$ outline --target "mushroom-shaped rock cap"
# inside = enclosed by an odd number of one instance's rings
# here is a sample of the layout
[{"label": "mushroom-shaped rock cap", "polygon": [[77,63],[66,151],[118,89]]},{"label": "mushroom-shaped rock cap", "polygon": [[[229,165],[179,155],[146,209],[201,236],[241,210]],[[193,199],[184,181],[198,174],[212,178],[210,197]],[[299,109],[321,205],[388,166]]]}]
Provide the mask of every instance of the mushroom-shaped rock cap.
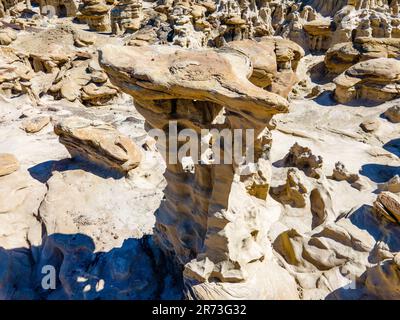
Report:
[{"label": "mushroom-shaped rock cap", "polygon": [[100,49],[100,63],[110,77],[111,81],[127,93],[133,96],[137,101],[175,99],[188,99],[213,102],[253,120],[261,121],[277,113],[288,112],[288,102],[278,95],[267,92],[251,83],[248,79],[252,73],[252,66],[250,60],[245,54],[233,49],[226,49],[222,50],[208,49],[190,50],[175,46],[163,46],[159,45],[140,47],[123,47],[108,45]]},{"label": "mushroom-shaped rock cap", "polygon": [[388,81],[393,80],[400,80],[400,61],[394,59],[380,58],[361,62],[348,69],[346,73],[350,76],[357,77],[361,77],[372,78],[376,80]]},{"label": "mushroom-shaped rock cap", "polygon": [[233,41],[228,43],[227,46],[236,50],[242,52],[250,58],[253,64],[253,73],[250,79],[252,83],[260,87],[265,87],[271,84],[273,77],[278,73],[277,67],[275,50],[276,48],[274,43],[262,43],[247,39],[248,40]]}]

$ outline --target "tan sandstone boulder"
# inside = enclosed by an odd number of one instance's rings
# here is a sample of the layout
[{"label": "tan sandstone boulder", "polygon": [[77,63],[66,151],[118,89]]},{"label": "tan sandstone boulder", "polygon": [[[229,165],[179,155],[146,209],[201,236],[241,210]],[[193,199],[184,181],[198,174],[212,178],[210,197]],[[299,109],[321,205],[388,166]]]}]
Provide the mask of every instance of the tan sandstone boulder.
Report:
[{"label": "tan sandstone boulder", "polygon": [[41,116],[25,120],[22,125],[23,130],[28,133],[36,133],[43,129],[50,121],[51,120],[49,116]]},{"label": "tan sandstone boulder", "polygon": [[398,105],[396,105],[389,108],[389,109],[385,111],[384,116],[392,122],[395,123],[399,123],[400,121],[400,106]]},{"label": "tan sandstone boulder", "polygon": [[54,128],[55,133],[60,137],[60,142],[65,145],[72,156],[80,156],[94,162],[117,170],[123,173],[125,173],[138,166],[141,160],[141,151],[129,137],[123,135],[111,126],[102,122],[92,121],[83,118],[71,117],[57,123]]},{"label": "tan sandstone boulder", "polygon": [[250,77],[250,81],[254,84],[267,90],[285,97],[287,97],[291,90],[298,80],[296,73],[298,64],[300,60],[304,55],[304,50],[298,45],[290,40],[270,37],[263,37],[258,42],[251,40],[247,40],[235,41],[228,43],[229,47],[236,49],[246,54],[252,62],[253,66],[253,71]]},{"label": "tan sandstone boulder", "polygon": [[18,161],[14,155],[5,153],[1,153],[0,156],[0,176],[4,176],[10,174],[15,171],[18,170],[19,166],[19,162]]},{"label": "tan sandstone boulder", "polygon": [[8,45],[12,43],[17,37],[17,35],[15,31],[9,28],[3,28],[5,29],[0,30],[0,45]]},{"label": "tan sandstone boulder", "polygon": [[400,200],[399,196],[390,192],[383,192],[379,194],[374,204],[374,208],[376,213],[384,217],[390,221],[396,223],[400,225]]}]

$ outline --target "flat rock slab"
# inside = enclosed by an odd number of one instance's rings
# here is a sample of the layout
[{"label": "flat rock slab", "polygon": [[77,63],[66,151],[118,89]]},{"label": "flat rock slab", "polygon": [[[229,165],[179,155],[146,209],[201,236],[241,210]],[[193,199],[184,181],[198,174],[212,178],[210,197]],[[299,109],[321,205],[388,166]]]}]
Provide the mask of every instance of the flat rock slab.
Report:
[{"label": "flat rock slab", "polygon": [[43,129],[50,121],[51,120],[49,116],[40,116],[34,118],[25,120],[22,125],[22,128],[25,132],[30,133],[36,133]]}]

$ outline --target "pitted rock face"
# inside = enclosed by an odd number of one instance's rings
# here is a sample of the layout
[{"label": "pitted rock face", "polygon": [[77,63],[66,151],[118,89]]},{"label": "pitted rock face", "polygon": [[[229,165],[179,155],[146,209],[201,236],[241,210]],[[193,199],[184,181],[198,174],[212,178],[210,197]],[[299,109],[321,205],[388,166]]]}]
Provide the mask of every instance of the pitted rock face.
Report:
[{"label": "pitted rock face", "polygon": [[[151,127],[165,130],[167,134],[169,121],[176,121],[179,131],[188,128],[194,129],[199,135],[201,129],[254,129],[255,160],[251,165],[257,169],[241,174],[244,164],[218,164],[194,163],[192,170],[185,170],[182,164],[171,164],[167,147],[167,168],[165,174],[168,184],[164,191],[165,199],[157,212],[155,236],[164,251],[175,258],[178,263],[184,266],[185,281],[191,297],[206,298],[211,290],[219,297],[224,298],[236,296],[258,298],[279,297],[279,290],[268,290],[269,285],[261,286],[254,290],[249,290],[257,281],[274,282],[277,288],[285,289],[291,299],[298,297],[293,279],[272,260],[268,250],[271,246],[266,236],[268,211],[265,202],[270,183],[270,161],[262,149],[269,137],[267,125],[274,114],[287,112],[288,102],[283,98],[253,85],[248,79],[253,72],[249,58],[241,52],[232,49],[216,50],[188,50],[177,47],[153,46],[135,48],[106,46],[101,50],[100,62],[114,84],[135,98],[135,105]],[[276,268],[275,280],[264,273],[269,268]],[[210,284],[210,279],[224,286],[221,290]]]}]

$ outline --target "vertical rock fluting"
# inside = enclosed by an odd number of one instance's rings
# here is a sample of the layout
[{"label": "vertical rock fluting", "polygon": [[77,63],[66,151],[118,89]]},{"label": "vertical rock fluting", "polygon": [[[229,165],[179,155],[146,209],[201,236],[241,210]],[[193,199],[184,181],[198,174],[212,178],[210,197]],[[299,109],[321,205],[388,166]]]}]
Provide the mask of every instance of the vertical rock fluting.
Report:
[{"label": "vertical rock fluting", "polygon": [[[112,46],[107,46],[101,50],[101,64],[115,85],[134,97],[136,107],[146,119],[149,128],[161,129],[170,136],[169,125],[176,122],[178,134],[185,129],[192,129],[196,136],[200,135],[202,129],[227,129],[229,133],[236,129],[254,129],[254,138],[244,147],[254,146],[254,161],[246,164],[226,161],[222,164],[194,161],[193,165],[185,165],[184,161],[174,165],[171,160],[175,155],[170,141],[166,143],[165,153],[167,165],[165,176],[168,184],[165,190],[165,199],[158,210],[156,218],[155,236],[161,248],[184,268],[184,277],[188,296],[195,298],[293,298],[297,298],[296,286],[292,278],[274,262],[269,241],[266,236],[271,219],[266,203],[270,180],[270,165],[268,153],[271,140],[268,124],[274,114],[287,112],[288,104],[282,97],[265,91],[249,82],[252,70],[249,58],[241,52],[229,48],[218,51],[210,49],[190,50],[175,47],[157,46],[116,48]],[[185,142],[181,140],[178,144],[178,151]],[[211,143],[202,136],[202,143]],[[226,155],[221,151],[221,160]],[[226,138],[224,144],[232,141]],[[197,156],[191,153],[192,160]]]}]

